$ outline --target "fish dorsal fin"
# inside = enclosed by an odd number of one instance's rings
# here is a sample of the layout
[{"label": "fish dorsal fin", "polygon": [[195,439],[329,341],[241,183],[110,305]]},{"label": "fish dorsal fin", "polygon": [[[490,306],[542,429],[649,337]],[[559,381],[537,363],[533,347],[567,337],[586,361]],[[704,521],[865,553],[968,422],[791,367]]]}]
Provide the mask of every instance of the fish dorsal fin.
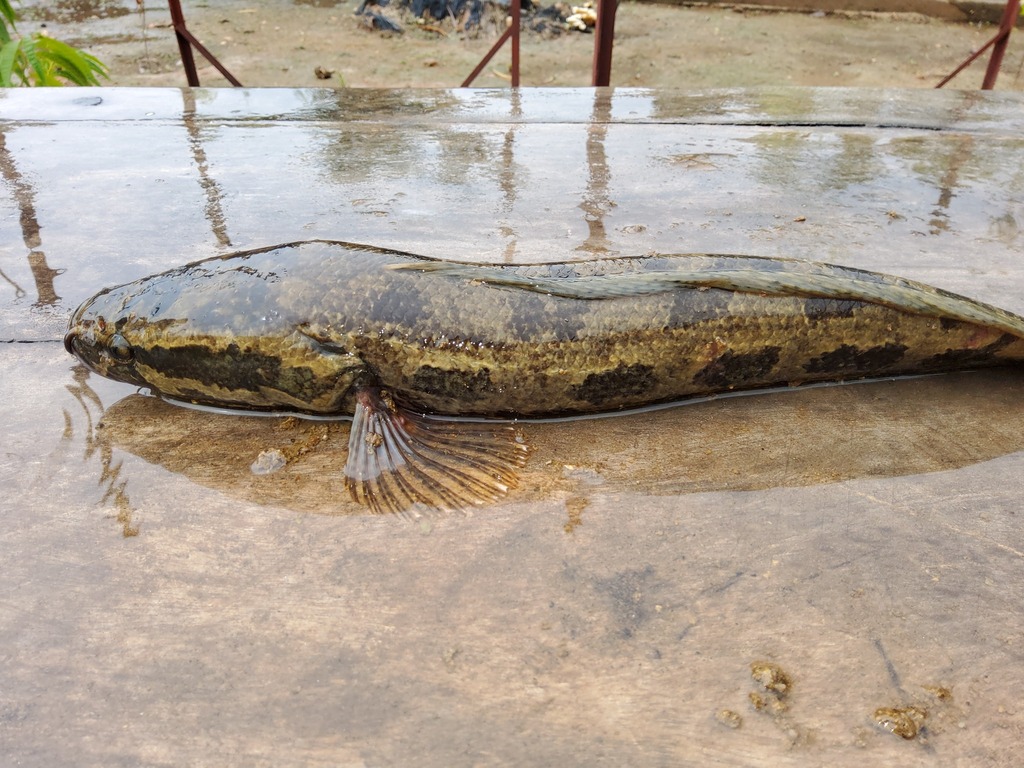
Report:
[{"label": "fish dorsal fin", "polygon": [[391,266],[395,269],[444,275],[493,286],[525,290],[558,297],[592,300],[635,297],[663,293],[682,288],[699,289],[717,289],[774,296],[798,296],[860,301],[885,306],[909,313],[930,315],[993,327],[1024,339],[1024,318],[1002,309],[904,278],[812,262],[791,262],[814,269],[760,269],[745,267],[684,268],[610,274],[596,274],[564,277],[521,273],[520,268],[442,261],[418,261]]},{"label": "fish dorsal fin", "polygon": [[367,388],[359,391],[350,435],[345,484],[353,499],[376,513],[406,514],[417,505],[431,509],[459,510],[500,499],[517,484],[519,471],[525,464],[529,451],[518,430],[507,423],[463,422],[422,416],[397,404],[385,390]]}]

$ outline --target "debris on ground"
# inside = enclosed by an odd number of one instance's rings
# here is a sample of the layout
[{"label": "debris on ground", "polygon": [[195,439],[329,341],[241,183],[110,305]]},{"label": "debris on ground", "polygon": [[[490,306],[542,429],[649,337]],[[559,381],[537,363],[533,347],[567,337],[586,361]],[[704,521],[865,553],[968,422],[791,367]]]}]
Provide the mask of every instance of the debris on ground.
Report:
[{"label": "debris on ground", "polygon": [[[386,32],[403,33],[403,25],[444,37],[452,33],[487,34],[507,28],[510,21],[511,0],[363,0],[354,14],[362,18],[368,28]],[[552,36],[561,34],[572,28],[566,21],[575,13],[582,14],[581,18],[593,17],[590,26],[596,22],[596,13],[590,0],[579,7],[571,7],[562,1],[542,8],[533,0],[521,0],[522,31]],[[586,20],[579,22],[584,30],[589,29]],[[385,15],[383,8],[388,8],[389,15]]]},{"label": "debris on ground", "polygon": [[368,0],[364,0],[354,14],[362,18],[363,24],[369,29],[384,32],[402,34],[404,30],[399,23],[386,16],[380,9],[388,4],[388,0],[376,0],[372,3]]},{"label": "debris on ground", "polygon": [[572,13],[564,20],[568,28],[584,32],[589,31],[596,26],[597,17],[597,13],[593,6],[592,0],[588,0],[581,6],[573,6],[571,9]]}]

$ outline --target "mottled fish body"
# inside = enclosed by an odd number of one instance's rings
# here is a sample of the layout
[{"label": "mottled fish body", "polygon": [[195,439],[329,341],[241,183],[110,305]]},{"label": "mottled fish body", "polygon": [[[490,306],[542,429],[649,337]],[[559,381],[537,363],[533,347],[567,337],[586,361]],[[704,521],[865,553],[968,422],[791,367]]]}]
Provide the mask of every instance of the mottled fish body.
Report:
[{"label": "mottled fish body", "polygon": [[495,497],[511,484],[526,452],[509,430],[461,427],[419,417],[415,414],[522,418],[606,412],[733,390],[1000,365],[1024,360],[1024,319],[994,307],[901,278],[811,262],[737,256],[673,255],[511,267],[441,261],[389,250],[329,241],[307,241],[209,259],[102,292],[82,305],[73,316],[65,345],[96,373],[149,388],[169,398],[231,408],[355,415],[347,475],[354,495],[381,509],[396,509],[416,501],[443,507]]}]

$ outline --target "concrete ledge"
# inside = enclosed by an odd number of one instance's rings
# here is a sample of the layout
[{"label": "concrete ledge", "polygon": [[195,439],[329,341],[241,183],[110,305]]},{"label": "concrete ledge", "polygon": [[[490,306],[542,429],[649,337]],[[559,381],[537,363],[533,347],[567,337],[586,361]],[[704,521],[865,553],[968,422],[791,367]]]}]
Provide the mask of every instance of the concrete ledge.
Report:
[{"label": "concrete ledge", "polygon": [[[953,4],[967,16],[967,20],[974,22],[983,22],[995,24],[999,24],[1005,9],[1005,4],[983,0],[958,0]],[[1017,26],[1024,26],[1024,16],[1018,15],[1017,20]]]},{"label": "concrete ledge", "polygon": [[[820,11],[831,13],[898,13],[917,14],[950,21],[999,24],[1006,4],[984,0],[758,0],[752,2],[734,2],[730,0],[636,0],[640,2],[654,2],[692,7],[717,7],[744,8],[809,13]],[[1018,17],[1018,27],[1023,22]]]}]

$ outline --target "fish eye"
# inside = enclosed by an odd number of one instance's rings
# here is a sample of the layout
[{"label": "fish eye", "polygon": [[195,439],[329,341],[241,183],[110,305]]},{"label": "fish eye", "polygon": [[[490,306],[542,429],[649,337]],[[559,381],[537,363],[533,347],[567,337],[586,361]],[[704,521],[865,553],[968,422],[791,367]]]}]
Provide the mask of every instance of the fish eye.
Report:
[{"label": "fish eye", "polygon": [[134,355],[131,345],[119,334],[112,337],[109,343],[108,349],[112,358],[118,362],[123,363],[129,362],[133,359]]}]

